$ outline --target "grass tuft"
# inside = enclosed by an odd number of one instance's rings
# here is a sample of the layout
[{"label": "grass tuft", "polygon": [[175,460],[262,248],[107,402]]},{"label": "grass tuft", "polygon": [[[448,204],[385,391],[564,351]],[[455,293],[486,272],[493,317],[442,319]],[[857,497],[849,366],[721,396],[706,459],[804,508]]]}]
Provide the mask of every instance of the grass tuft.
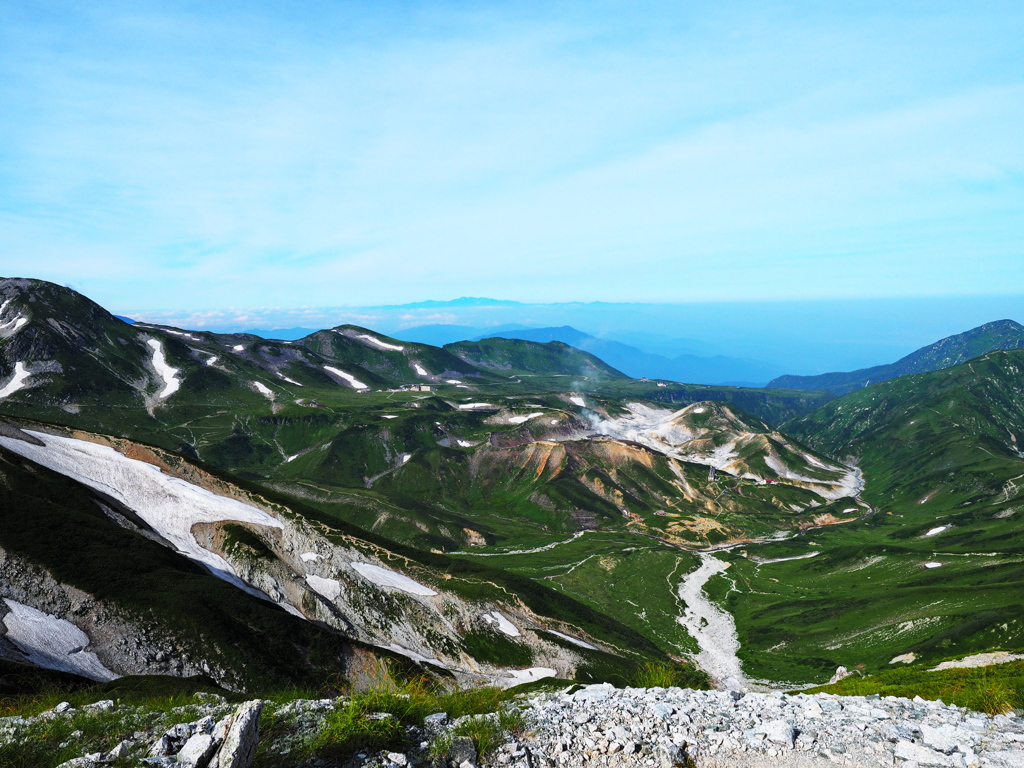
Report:
[{"label": "grass tuft", "polygon": [[1024,662],[1012,662],[984,667],[931,671],[923,666],[889,670],[865,678],[851,677],[834,684],[810,689],[806,693],[825,692],[840,695],[863,696],[873,694],[911,698],[918,696],[924,699],[937,700],[992,715],[1003,714],[1024,707]]}]

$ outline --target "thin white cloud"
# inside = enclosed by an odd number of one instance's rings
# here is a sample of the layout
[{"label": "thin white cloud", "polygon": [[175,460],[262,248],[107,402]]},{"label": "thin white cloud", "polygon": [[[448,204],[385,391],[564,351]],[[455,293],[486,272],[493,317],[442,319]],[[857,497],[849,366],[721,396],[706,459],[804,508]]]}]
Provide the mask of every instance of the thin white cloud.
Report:
[{"label": "thin white cloud", "polygon": [[236,305],[378,305],[465,293],[537,300],[754,298],[1024,290],[1024,268],[1019,260],[1024,76],[1018,35],[1022,10],[1009,4],[960,14],[955,6],[904,11],[829,10],[810,4],[782,11],[724,2],[707,11],[664,5],[571,4],[554,9],[428,7],[390,12],[355,4],[298,13],[256,3],[241,9],[207,8],[186,13],[168,5],[65,7],[48,14],[28,4],[11,8],[0,51],[0,254],[6,271],[74,282],[108,305],[215,307],[229,294]]}]

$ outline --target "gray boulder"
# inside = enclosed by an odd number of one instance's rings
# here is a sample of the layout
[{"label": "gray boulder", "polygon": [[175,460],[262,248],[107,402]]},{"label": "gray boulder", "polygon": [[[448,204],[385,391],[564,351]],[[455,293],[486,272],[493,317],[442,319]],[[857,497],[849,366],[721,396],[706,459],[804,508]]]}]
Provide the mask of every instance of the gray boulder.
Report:
[{"label": "gray boulder", "polygon": [[177,764],[193,768],[206,768],[217,747],[217,743],[209,733],[197,733],[188,739],[177,756]]},{"label": "gray boulder", "polygon": [[260,716],[264,705],[261,700],[254,700],[243,703],[234,713],[219,724],[214,733],[214,737],[218,736],[220,731],[224,731],[223,743],[210,764],[210,768],[250,768],[254,759],[259,736],[259,728]]}]

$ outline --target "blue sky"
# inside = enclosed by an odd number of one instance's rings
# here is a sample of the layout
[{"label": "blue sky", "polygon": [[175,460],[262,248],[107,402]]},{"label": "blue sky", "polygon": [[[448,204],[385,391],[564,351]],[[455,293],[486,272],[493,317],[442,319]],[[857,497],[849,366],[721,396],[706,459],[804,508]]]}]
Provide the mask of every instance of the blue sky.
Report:
[{"label": "blue sky", "polygon": [[71,285],[116,311],[365,306],[479,294],[523,301],[683,302],[1024,294],[1024,3],[911,2],[373,3],[46,3],[0,0],[0,274],[39,277]]}]

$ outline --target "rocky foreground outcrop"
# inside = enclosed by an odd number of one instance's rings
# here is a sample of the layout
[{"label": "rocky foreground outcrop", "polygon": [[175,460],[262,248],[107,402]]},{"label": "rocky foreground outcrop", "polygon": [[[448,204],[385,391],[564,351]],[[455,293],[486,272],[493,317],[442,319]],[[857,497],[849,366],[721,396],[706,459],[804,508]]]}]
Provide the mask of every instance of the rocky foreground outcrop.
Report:
[{"label": "rocky foreground outcrop", "polygon": [[839,697],[825,694],[793,695],[671,689],[616,689],[609,685],[592,685],[573,693],[545,694],[530,699],[530,719],[536,731],[522,742],[532,750],[536,764],[566,768],[581,766],[655,766],[663,768],[690,763],[698,767],[737,766],[924,766],[1021,768],[1024,764],[1024,724],[1015,715],[988,716],[939,702],[888,697]]},{"label": "rocky foreground outcrop", "polygon": [[[259,715],[265,704],[275,720],[274,731],[259,748],[275,764],[305,768],[416,768],[476,768],[481,765],[514,768],[714,768],[765,767],[792,768],[902,766],[906,768],[1021,768],[1024,764],[1024,719],[1013,714],[989,716],[939,702],[914,699],[747,693],[682,689],[617,689],[604,683],[558,693],[541,693],[512,703],[522,711],[525,728],[487,755],[478,754],[464,727],[468,718],[451,721],[442,713],[429,716],[423,726],[407,727],[405,751],[361,751],[341,761],[311,757],[289,761],[319,732],[330,712],[347,704],[346,699],[301,700],[278,706],[255,700],[236,707],[212,702],[192,709],[201,718],[165,729],[156,724],[121,743],[111,753],[84,755],[64,764],[64,768],[93,768],[127,760],[134,765],[187,765],[193,768],[249,768],[257,747]],[[0,746],[32,728],[31,719],[0,718]],[[34,719],[71,716],[63,705]],[[373,713],[375,719],[392,717],[385,713]],[[113,708],[113,702],[102,702],[96,706]]]}]

